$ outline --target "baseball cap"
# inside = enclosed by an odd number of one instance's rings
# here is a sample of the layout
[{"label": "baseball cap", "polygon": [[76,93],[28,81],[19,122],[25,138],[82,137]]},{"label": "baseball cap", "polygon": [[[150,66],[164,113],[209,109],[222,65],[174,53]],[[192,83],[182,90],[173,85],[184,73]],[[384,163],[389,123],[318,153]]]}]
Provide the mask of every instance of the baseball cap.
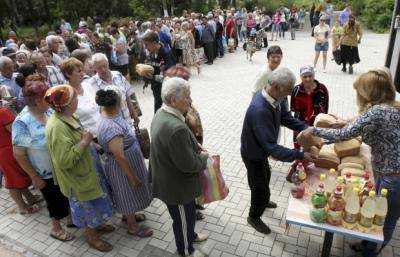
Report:
[{"label": "baseball cap", "polygon": [[309,75],[313,75],[315,74],[314,69],[312,66],[304,66],[300,68],[300,76]]}]

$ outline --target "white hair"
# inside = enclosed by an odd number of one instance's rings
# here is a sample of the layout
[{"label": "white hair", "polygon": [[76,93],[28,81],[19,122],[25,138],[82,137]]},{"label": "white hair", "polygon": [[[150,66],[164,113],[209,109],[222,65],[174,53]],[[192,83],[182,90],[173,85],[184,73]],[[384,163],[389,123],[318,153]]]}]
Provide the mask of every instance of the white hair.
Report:
[{"label": "white hair", "polygon": [[9,62],[13,63],[12,59],[6,56],[1,56],[0,59],[0,70],[3,69],[6,64],[7,63],[11,63]]},{"label": "white hair", "polygon": [[45,40],[48,47],[52,44],[53,44],[54,41],[58,41],[59,43],[59,37],[55,35],[50,35],[46,37]]},{"label": "white hair", "polygon": [[296,81],[296,78],[293,72],[289,69],[285,67],[279,67],[272,72],[268,79],[268,84],[271,85],[275,85],[279,87],[288,86],[289,86],[293,87]]},{"label": "white hair", "polygon": [[174,77],[170,78],[165,78],[163,83],[162,86],[161,96],[162,100],[165,104],[169,104],[170,103],[173,96],[177,98],[180,98],[185,90],[190,90],[190,87],[187,81],[181,78],[177,77]]},{"label": "white hair", "polygon": [[108,62],[108,59],[106,55],[102,53],[95,53],[91,58],[91,59],[93,63],[94,64],[101,61],[105,61]]}]

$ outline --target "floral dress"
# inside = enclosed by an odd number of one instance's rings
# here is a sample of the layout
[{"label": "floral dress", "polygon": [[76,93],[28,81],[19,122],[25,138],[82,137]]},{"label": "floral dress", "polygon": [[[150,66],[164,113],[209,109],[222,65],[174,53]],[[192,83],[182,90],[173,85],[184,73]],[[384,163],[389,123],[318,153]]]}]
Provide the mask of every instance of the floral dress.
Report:
[{"label": "floral dress", "polygon": [[183,48],[183,64],[189,66],[194,66],[196,62],[197,58],[196,52],[195,49],[195,40],[193,34],[190,32],[186,32],[181,39],[181,41]]}]

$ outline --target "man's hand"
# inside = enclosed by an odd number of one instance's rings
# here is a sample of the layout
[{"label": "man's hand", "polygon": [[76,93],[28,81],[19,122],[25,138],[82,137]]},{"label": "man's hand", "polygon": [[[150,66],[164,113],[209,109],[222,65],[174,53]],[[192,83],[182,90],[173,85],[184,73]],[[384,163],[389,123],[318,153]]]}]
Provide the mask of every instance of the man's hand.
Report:
[{"label": "man's hand", "polygon": [[304,152],[304,160],[308,162],[315,162],[317,160],[317,156],[314,155],[316,154],[312,154],[308,152]]}]

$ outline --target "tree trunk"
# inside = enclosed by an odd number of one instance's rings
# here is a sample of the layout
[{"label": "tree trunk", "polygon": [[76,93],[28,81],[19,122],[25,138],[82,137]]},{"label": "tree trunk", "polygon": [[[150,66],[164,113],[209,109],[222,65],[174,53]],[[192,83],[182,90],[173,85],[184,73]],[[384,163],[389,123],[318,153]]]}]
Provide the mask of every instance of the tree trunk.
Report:
[{"label": "tree trunk", "polygon": [[168,13],[168,9],[166,0],[162,0],[163,12],[164,17],[168,17],[169,16]]},{"label": "tree trunk", "polygon": [[12,13],[12,18],[14,25],[16,25],[20,23],[20,18],[19,18],[20,16],[18,12],[18,9],[15,1],[13,0],[9,0],[8,3],[10,9]]},{"label": "tree trunk", "polygon": [[49,29],[51,25],[50,25],[52,20],[52,16],[51,18],[50,13],[48,2],[48,0],[42,0],[45,14],[45,17],[49,27]]}]

